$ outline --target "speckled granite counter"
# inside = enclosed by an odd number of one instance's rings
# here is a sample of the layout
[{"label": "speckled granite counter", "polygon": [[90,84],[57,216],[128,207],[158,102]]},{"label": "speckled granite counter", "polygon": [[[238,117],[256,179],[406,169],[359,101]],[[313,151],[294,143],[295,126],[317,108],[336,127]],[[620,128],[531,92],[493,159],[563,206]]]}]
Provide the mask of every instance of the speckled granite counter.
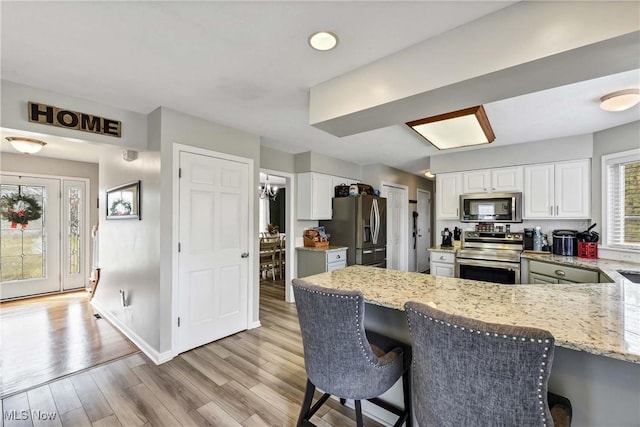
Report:
[{"label": "speckled granite counter", "polygon": [[312,247],[300,246],[302,247],[298,247],[294,248],[297,250],[318,252],[327,251],[341,250],[348,249],[348,247],[340,246],[332,246],[316,247]]},{"label": "speckled granite counter", "polygon": [[484,321],[541,328],[550,331],[556,339],[557,346],[640,364],[640,285],[625,280],[604,284],[506,285],[361,266],[351,266],[344,269],[307,277],[306,281],[329,288],[360,290],[368,303],[385,307],[402,310],[405,302],[410,300],[423,302],[450,313],[469,317]]},{"label": "speckled granite counter", "polygon": [[[636,271],[640,272],[640,264],[615,260],[601,259],[591,259],[550,254],[541,254],[522,252],[522,258],[570,266],[594,270],[604,274],[614,282],[621,284],[629,284],[633,285],[633,283],[620,274],[617,270],[632,271]],[[637,283],[636,285],[640,287]]]}]

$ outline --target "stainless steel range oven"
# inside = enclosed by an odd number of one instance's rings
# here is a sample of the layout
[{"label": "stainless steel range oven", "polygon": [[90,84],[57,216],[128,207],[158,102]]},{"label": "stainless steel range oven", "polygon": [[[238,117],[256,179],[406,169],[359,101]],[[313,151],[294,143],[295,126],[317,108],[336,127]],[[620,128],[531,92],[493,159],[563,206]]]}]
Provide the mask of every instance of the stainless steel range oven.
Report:
[{"label": "stainless steel range oven", "polygon": [[456,253],[455,277],[467,279],[509,284],[520,284],[520,257],[523,247],[523,233],[485,232],[465,231],[463,235],[461,249]]}]

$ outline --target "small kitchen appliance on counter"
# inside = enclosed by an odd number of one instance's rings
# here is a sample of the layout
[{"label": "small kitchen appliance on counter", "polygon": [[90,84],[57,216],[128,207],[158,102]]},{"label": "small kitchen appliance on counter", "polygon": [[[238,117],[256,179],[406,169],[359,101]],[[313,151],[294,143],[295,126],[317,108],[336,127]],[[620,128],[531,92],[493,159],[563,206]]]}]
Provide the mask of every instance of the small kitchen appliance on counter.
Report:
[{"label": "small kitchen appliance on counter", "polygon": [[452,236],[452,234],[447,227],[441,233],[442,239],[441,248],[446,248],[453,247]]},{"label": "small kitchen appliance on counter", "polygon": [[552,235],[553,242],[552,247],[553,254],[560,255],[569,256],[573,256],[577,255],[577,230],[572,230],[561,229],[559,230],[553,230]]}]

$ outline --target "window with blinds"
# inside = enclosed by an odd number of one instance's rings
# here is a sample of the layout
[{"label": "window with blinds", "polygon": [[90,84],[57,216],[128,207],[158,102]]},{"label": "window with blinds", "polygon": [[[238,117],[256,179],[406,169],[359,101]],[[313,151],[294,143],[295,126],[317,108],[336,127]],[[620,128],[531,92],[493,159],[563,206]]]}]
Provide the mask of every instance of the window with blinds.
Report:
[{"label": "window with blinds", "polygon": [[640,149],[603,156],[603,176],[605,177],[603,189],[603,210],[606,229],[605,243],[607,247],[615,248],[640,250]]}]

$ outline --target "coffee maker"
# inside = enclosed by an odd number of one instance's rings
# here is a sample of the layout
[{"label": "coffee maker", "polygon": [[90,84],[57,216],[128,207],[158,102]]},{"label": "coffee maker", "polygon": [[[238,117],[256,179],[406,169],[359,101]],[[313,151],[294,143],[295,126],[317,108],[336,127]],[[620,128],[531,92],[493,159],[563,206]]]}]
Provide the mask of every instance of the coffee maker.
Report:
[{"label": "coffee maker", "polygon": [[444,248],[453,247],[452,238],[452,234],[447,227],[441,233],[442,239],[441,248]]},{"label": "coffee maker", "polygon": [[523,249],[526,250],[533,250],[534,246],[534,228],[524,228],[524,245]]}]

